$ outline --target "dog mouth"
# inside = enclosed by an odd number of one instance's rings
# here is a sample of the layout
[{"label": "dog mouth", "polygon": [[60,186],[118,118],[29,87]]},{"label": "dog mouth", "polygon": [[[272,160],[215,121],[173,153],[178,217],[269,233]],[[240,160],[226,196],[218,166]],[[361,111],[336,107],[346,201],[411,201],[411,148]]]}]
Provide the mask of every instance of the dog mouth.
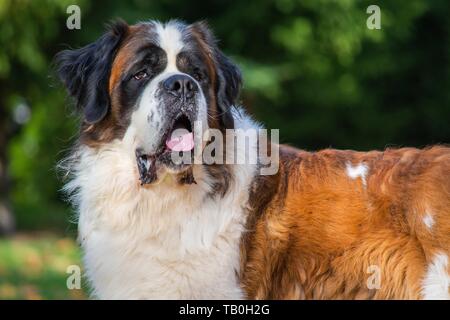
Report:
[{"label": "dog mouth", "polygon": [[157,180],[157,171],[158,167],[164,166],[174,173],[185,171],[189,167],[192,162],[187,164],[185,163],[173,162],[175,152],[178,159],[183,159],[186,153],[190,153],[190,160],[193,156],[194,142],[193,123],[192,119],[189,115],[182,113],[175,117],[171,124],[162,136],[161,143],[156,152],[152,154],[145,154],[141,148],[136,149],[136,159],[141,185],[150,184]]},{"label": "dog mouth", "polygon": [[167,135],[165,141],[166,149],[172,151],[180,152],[184,152],[191,151],[194,147],[194,140],[192,124],[188,116],[182,114],[177,117]]}]

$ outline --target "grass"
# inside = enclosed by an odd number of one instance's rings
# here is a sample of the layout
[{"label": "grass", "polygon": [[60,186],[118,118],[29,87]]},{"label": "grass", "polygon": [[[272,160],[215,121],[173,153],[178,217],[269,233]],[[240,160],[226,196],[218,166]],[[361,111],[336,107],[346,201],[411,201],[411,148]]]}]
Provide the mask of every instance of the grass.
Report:
[{"label": "grass", "polygon": [[81,266],[79,249],[75,241],[71,238],[59,238],[53,235],[18,235],[11,238],[0,238],[0,300],[5,299],[85,299],[87,296],[83,289],[84,283],[81,283],[81,289],[68,289],[66,282],[68,278],[71,274],[66,273],[68,266],[75,265]]}]

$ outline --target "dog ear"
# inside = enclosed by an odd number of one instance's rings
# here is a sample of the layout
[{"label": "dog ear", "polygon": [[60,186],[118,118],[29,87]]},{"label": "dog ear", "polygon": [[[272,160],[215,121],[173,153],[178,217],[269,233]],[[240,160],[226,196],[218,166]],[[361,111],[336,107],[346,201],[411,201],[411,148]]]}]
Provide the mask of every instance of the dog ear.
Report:
[{"label": "dog ear", "polygon": [[218,103],[222,124],[227,128],[234,129],[234,122],[231,110],[237,103],[242,85],[242,77],[239,68],[226,56],[222,53],[217,44],[217,41],[204,20],[193,24],[193,28],[200,34],[203,41],[205,42],[209,49],[209,53],[212,57],[216,66],[217,76],[216,90],[218,99]]},{"label": "dog ear", "polygon": [[118,48],[121,42],[128,30],[128,26],[124,21],[120,20],[112,24],[107,32],[96,41],[84,47],[74,50],[65,50],[58,53],[55,58],[58,76],[68,90],[69,95],[75,99],[77,109],[82,110],[84,117],[84,121],[90,124],[95,124],[102,120],[107,114],[110,107],[110,102],[108,86],[112,63]]}]

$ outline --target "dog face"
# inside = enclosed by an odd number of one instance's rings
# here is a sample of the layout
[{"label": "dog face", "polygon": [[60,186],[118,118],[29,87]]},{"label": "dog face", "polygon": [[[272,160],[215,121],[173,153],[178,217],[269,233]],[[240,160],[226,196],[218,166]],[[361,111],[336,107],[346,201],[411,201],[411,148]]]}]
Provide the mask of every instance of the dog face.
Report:
[{"label": "dog face", "polygon": [[60,52],[56,58],[59,75],[82,114],[81,143],[94,147],[99,147],[117,139],[126,141],[136,159],[141,181],[144,185],[155,182],[161,170],[179,174],[189,169],[190,164],[174,163],[171,156],[175,153],[191,152],[194,147],[193,130],[195,124],[200,125],[202,135],[211,128],[222,130],[233,128],[233,120],[230,109],[236,102],[241,84],[241,77],[238,68],[218,49],[215,39],[204,22],[189,25],[176,21],[172,21],[165,24],[151,21],[130,26],[123,22],[118,22],[112,25],[109,31],[95,42],[77,50],[68,50]]}]

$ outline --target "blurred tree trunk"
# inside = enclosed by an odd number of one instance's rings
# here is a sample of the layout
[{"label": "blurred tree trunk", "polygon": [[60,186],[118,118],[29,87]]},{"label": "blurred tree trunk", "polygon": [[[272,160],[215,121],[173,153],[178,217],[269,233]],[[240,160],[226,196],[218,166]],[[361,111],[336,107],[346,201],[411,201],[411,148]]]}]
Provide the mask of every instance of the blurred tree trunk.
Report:
[{"label": "blurred tree trunk", "polygon": [[0,235],[11,234],[14,230],[15,226],[13,214],[8,200],[9,190],[9,182],[7,170],[8,163],[7,162],[7,141],[9,136],[8,123],[8,114],[4,107],[0,107]]}]

